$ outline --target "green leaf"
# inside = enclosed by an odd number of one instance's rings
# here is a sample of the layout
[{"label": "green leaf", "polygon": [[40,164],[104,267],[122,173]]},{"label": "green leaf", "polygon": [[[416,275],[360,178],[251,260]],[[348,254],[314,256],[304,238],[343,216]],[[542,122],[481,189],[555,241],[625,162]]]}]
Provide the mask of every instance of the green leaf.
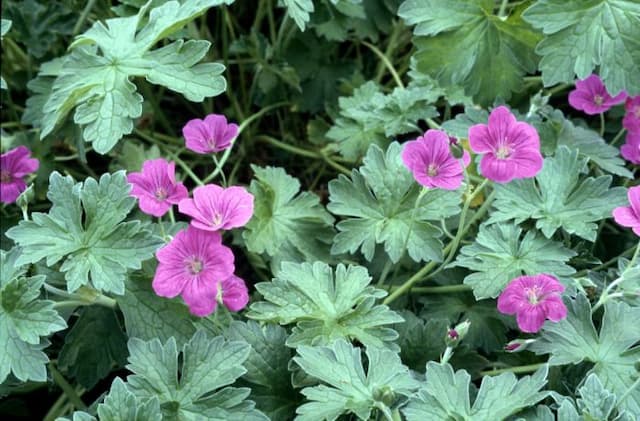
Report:
[{"label": "green leaf", "polygon": [[548,239],[561,227],[568,233],[577,235],[590,241],[596,241],[597,221],[611,217],[612,210],[627,203],[625,187],[609,188],[612,180],[611,176],[590,177],[581,179],[580,173],[585,171],[586,159],[579,158],[577,149],[572,151],[562,145],[557,151],[555,157],[546,158],[543,168],[535,178],[515,180],[505,185],[496,186],[496,199],[494,203],[495,210],[489,219],[489,223],[506,221],[514,219],[517,224],[531,218],[536,219],[536,226]]},{"label": "green leaf", "polygon": [[243,237],[249,250],[256,253],[265,253],[272,257],[276,263],[283,261],[329,260],[328,247],[334,235],[333,226],[333,218],[320,203],[319,197],[311,192],[300,192],[300,184],[297,179],[288,175],[283,168],[269,167],[260,167],[251,165],[256,177],[252,182],[249,189],[255,198],[254,214],[243,232]]},{"label": "green leaf", "polygon": [[115,368],[123,367],[127,357],[126,336],[122,330],[113,310],[99,306],[91,306],[85,308],[73,327],[65,337],[65,341],[58,357],[58,365],[70,374],[83,386],[89,390]]},{"label": "green leaf", "polygon": [[247,369],[247,373],[241,378],[251,385],[251,393],[250,398],[255,401],[258,409],[274,420],[293,419],[296,407],[301,403],[301,395],[292,387],[291,374],[288,367],[294,352],[285,343],[288,335],[285,329],[277,325],[271,324],[260,325],[253,321],[244,322],[234,321],[224,335],[231,340],[243,341],[249,343],[252,349],[244,365]]},{"label": "green leaf", "polygon": [[0,265],[2,272],[2,277],[0,281],[0,341],[2,348],[0,355],[0,383],[4,382],[10,373],[23,382],[28,380],[39,381],[46,381],[46,364],[49,360],[46,354],[42,351],[48,344],[46,337],[53,333],[66,328],[66,323],[58,314],[52,301],[40,299],[40,290],[45,280],[44,276],[25,277],[26,269],[18,264],[20,249],[14,248],[7,252],[0,250]]},{"label": "green leaf", "polygon": [[[568,311],[567,318],[557,323],[545,323],[540,338],[530,346],[531,350],[539,354],[551,354],[549,364],[554,365],[577,364],[585,360],[595,364],[589,373],[595,373],[602,382],[604,387],[619,397],[625,394],[639,377],[635,365],[640,358],[640,346],[635,346],[640,340],[640,332],[637,328],[637,321],[640,316],[640,307],[631,307],[624,303],[611,301],[606,304],[599,335],[596,331],[591,316],[591,306],[588,300],[583,294],[579,294],[574,300],[565,298]],[[636,417],[640,417],[640,389],[636,388],[629,392],[625,400],[620,403],[620,407]]]},{"label": "green leaf", "polygon": [[545,86],[549,86],[560,82],[572,82],[575,74],[580,79],[585,79],[599,66],[599,73],[609,92],[613,94],[625,90],[631,95],[640,94],[640,80],[635,75],[640,74],[640,4],[633,0],[540,0],[532,4],[523,15],[524,19],[535,27],[543,31],[545,37],[538,45],[535,51],[541,55],[540,68]]},{"label": "green leaf", "polygon": [[355,89],[351,97],[339,97],[340,115],[335,120],[334,124],[326,134],[328,138],[336,142],[338,150],[347,160],[355,161],[365,154],[372,143],[382,147],[388,144],[387,138],[406,133],[421,131],[417,125],[418,121],[437,116],[437,110],[430,104],[439,98],[433,91],[418,87],[402,88],[396,88],[391,94],[385,95],[376,83],[370,81]]},{"label": "green leaf", "polygon": [[158,399],[156,396],[149,399],[138,399],[133,393],[128,390],[126,385],[119,377],[113,381],[109,394],[105,397],[104,402],[98,405],[98,414],[101,421],[121,421],[125,420],[132,421],[161,421],[163,418]]},{"label": "green leaf", "polygon": [[521,90],[523,85],[523,76],[536,70],[537,59],[534,48],[540,36],[521,17],[522,7],[516,7],[512,14],[504,19],[493,14],[494,2],[487,0],[453,0],[446,2],[435,0],[407,0],[399,7],[398,14],[409,25],[415,25],[413,41],[417,48],[415,55],[418,70],[432,76],[443,86],[460,85],[464,86],[465,92],[481,105],[490,105],[496,98],[509,99],[513,92]]},{"label": "green leaf", "polygon": [[408,369],[402,364],[398,355],[391,351],[374,347],[367,347],[366,352],[368,362],[366,374],[362,364],[361,350],[342,340],[338,340],[329,347],[316,347],[300,346],[297,350],[299,355],[293,359],[305,372],[326,384],[303,388],[302,393],[311,401],[297,408],[299,421],[324,420],[335,420],[339,415],[352,413],[362,420],[369,420],[373,409],[378,409],[391,420],[391,409],[402,396],[409,397],[420,384],[410,376]]},{"label": "green leaf", "polygon": [[600,419],[607,420],[615,408],[616,404],[616,396],[607,390],[603,385],[598,377],[595,373],[591,373],[587,377],[583,385],[578,389],[581,399],[577,400],[578,407],[581,408],[583,414],[591,418],[596,420]]},{"label": "green leaf", "polygon": [[484,376],[472,407],[470,403],[469,389],[470,385],[470,375],[462,370],[455,372],[449,364],[441,364],[433,362],[427,362],[426,382],[417,395],[411,399],[403,411],[408,421],[419,421],[431,419],[474,420],[501,420],[535,404],[546,397],[547,393],[539,390],[546,384],[547,370],[546,365],[531,376],[527,376],[518,380],[513,373],[504,373],[496,377]]},{"label": "green leaf", "polygon": [[533,230],[528,230],[522,238],[522,229],[512,224],[497,224],[489,225],[483,224],[473,244],[463,247],[454,264],[458,266],[465,267],[475,272],[464,278],[464,283],[471,286],[477,299],[497,297],[502,290],[513,278],[525,274],[530,275],[542,273],[549,273],[553,274],[561,279],[575,273],[575,269],[565,263],[577,253],[562,246],[562,244],[542,237]]},{"label": "green leaf", "polygon": [[301,31],[305,31],[305,25],[310,21],[310,15],[314,10],[313,0],[283,0],[284,4],[287,8],[287,12],[289,16],[293,19]]},{"label": "green leaf", "polygon": [[70,49],[53,85],[52,92],[43,107],[44,117],[42,124],[41,139],[53,131],[75,107],[74,122],[83,126],[83,137],[88,142],[92,142],[94,150],[103,154],[111,150],[118,140],[133,131],[133,119],[141,117],[143,98],[136,91],[136,86],[131,82],[130,77],[145,77],[147,81],[164,86],[185,96],[188,100],[200,102],[206,97],[216,96],[226,90],[226,82],[221,75],[225,67],[217,63],[198,63],[208,51],[210,43],[204,40],[175,41],[155,50],[150,50],[158,41],[175,33],[188,23],[204,13],[211,7],[231,2],[227,0],[187,0],[181,4],[176,1],[168,1],[150,11],[147,23],[140,27],[148,7],[143,7],[138,14],[129,17],[107,19],[105,24],[97,22],[71,44]]},{"label": "green leaf", "polygon": [[129,363],[127,367],[133,374],[127,377],[127,388],[139,399],[157,398],[163,411],[164,419],[192,419],[223,420],[234,419],[267,420],[260,412],[254,409],[254,403],[245,399],[249,394],[249,389],[226,387],[247,371],[242,365],[249,355],[250,349],[249,344],[233,341],[227,342],[221,337],[209,338],[203,331],[199,331],[183,346],[180,358],[175,339],[171,337],[165,344],[156,339],[146,342],[133,337],[129,342]]},{"label": "green leaf", "polygon": [[[0,36],[3,37],[9,31],[12,24],[12,21],[7,19],[1,19],[0,25]],[[0,76],[0,89],[8,89],[8,87],[4,78]]]},{"label": "green leaf", "polygon": [[68,291],[73,292],[81,286],[91,283],[98,290],[123,295],[127,269],[140,269],[142,261],[148,259],[162,243],[160,237],[155,237],[138,221],[122,222],[135,204],[135,199],[129,196],[131,185],[127,183],[124,171],[111,174],[104,174],[99,181],[89,178],[77,184],[70,176],[64,177],[57,172],[51,174],[47,196],[53,205],[48,214],[33,212],[31,221],[21,221],[19,225],[8,230],[6,235],[23,248],[17,264],[34,263],[46,258],[46,265],[51,266],[62,260],[60,271],[65,273]]},{"label": "green leaf", "polygon": [[400,334],[397,342],[400,348],[400,356],[403,363],[413,370],[421,370],[429,360],[433,360],[438,359],[446,347],[444,339],[449,327],[449,323],[447,319],[430,318],[426,321],[420,318],[408,310],[398,312],[405,321],[392,327]]},{"label": "green leaf", "polygon": [[134,277],[127,282],[125,294],[117,299],[118,305],[124,316],[125,327],[128,336],[150,341],[156,337],[164,343],[173,337],[180,347],[192,337],[196,330],[192,321],[194,317],[190,315],[187,307],[176,299],[170,300],[156,295],[152,289],[150,280]]},{"label": "green leaf", "polygon": [[403,321],[401,317],[384,305],[376,305],[376,300],[387,295],[385,291],[369,286],[371,279],[365,267],[338,265],[334,273],[330,266],[321,262],[296,264],[285,261],[277,277],[271,282],[258,283],[256,287],[266,301],[253,303],[247,316],[254,319],[277,322],[281,324],[297,323],[286,343],[290,346],[327,344],[338,338],[355,339],[368,346],[398,348],[391,341],[397,338],[397,332],[385,326]]},{"label": "green leaf", "polygon": [[335,237],[331,252],[337,254],[348,252],[355,253],[359,248],[367,260],[371,262],[377,244],[384,244],[384,249],[393,262],[398,262],[403,255],[406,248],[410,257],[417,262],[421,261],[442,260],[443,245],[439,238],[442,234],[441,230],[428,221],[437,221],[458,213],[461,193],[457,191],[448,191],[440,189],[429,189],[421,198],[418,207],[414,210],[421,189],[400,159],[401,146],[394,141],[385,152],[377,146],[372,145],[364,159],[364,165],[358,170],[353,170],[350,178],[340,175],[338,179],[329,182],[330,203],[326,206],[333,214],[349,217],[336,225],[339,232]]}]

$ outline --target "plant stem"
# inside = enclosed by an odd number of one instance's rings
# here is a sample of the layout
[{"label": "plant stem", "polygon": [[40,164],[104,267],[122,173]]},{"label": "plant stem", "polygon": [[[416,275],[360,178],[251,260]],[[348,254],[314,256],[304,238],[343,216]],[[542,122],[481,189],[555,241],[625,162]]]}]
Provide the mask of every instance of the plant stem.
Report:
[{"label": "plant stem", "polygon": [[365,41],[362,41],[362,44],[366,46],[380,58],[387,68],[391,74],[394,80],[398,87],[404,88],[404,85],[399,75],[395,69],[392,64],[382,51],[381,51],[375,46]]},{"label": "plant stem", "polygon": [[597,271],[608,267],[613,265],[618,261],[620,257],[625,257],[633,252],[636,248],[635,246],[626,250],[619,255],[611,259],[606,262],[594,267],[590,269],[584,269],[572,275],[575,278],[585,276],[589,272]]},{"label": "plant stem", "polygon": [[256,137],[256,139],[265,141],[267,143],[280,149],[302,156],[319,159],[323,159],[326,163],[345,175],[350,175],[351,171],[347,168],[336,162],[324,153],[301,148],[285,143],[267,135],[260,135]]},{"label": "plant stem", "polygon": [[86,4],[86,5],[81,14],[72,31],[72,35],[77,35],[80,31],[90,12],[94,6],[96,2],[96,0],[89,0]]},{"label": "plant stem", "polygon": [[103,294],[92,288],[85,286],[78,290],[80,292],[70,293],[45,283],[43,288],[48,292],[67,299],[71,301],[78,301],[84,303],[83,305],[91,305],[95,304],[114,309],[117,305],[117,301]]},{"label": "plant stem", "polygon": [[50,361],[49,367],[54,381],[62,390],[66,396],[76,409],[82,410],[86,410],[88,408],[78,395],[75,390],[55,367],[55,365]]},{"label": "plant stem", "polygon": [[525,373],[534,372],[548,363],[538,363],[534,364],[519,366],[483,371],[480,373],[484,376],[491,376],[500,374],[508,372],[517,373]]},{"label": "plant stem", "polygon": [[506,14],[506,10],[509,0],[502,0],[498,13],[498,15],[500,18],[504,18]]},{"label": "plant stem", "polygon": [[444,353],[441,358],[440,360],[440,364],[443,364],[448,363],[448,362],[453,355],[453,349],[451,346],[447,346]]},{"label": "plant stem", "polygon": [[623,126],[618,133],[615,136],[609,143],[611,146],[615,146],[625,132],[626,129]]},{"label": "plant stem", "polygon": [[639,241],[636,247],[635,246],[635,251],[632,257],[624,271],[620,275],[620,276],[607,286],[605,290],[602,293],[597,303],[593,306],[591,310],[592,314],[600,307],[606,303],[609,299],[614,296],[609,294],[615,287],[625,280],[625,274],[629,269],[633,267],[637,259],[640,252],[640,243]]},{"label": "plant stem", "polygon": [[640,375],[634,382],[621,396],[618,400],[616,406],[618,406],[632,393],[634,389],[640,386]]},{"label": "plant stem", "polygon": [[604,136],[605,128],[605,120],[604,113],[600,113],[599,115],[600,121],[600,128],[599,133],[600,137],[602,137]]},{"label": "plant stem", "polygon": [[[411,290],[418,293],[429,294],[441,294],[461,292],[468,292],[472,290],[470,286],[466,284],[457,284],[453,285],[432,286],[420,287],[416,287]],[[390,290],[398,289],[399,287],[392,286]]]}]

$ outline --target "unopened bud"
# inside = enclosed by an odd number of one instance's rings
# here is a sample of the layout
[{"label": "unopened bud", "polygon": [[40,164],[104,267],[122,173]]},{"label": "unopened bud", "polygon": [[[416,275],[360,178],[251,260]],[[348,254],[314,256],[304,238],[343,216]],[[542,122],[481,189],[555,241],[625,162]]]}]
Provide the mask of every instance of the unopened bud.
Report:
[{"label": "unopened bud", "polygon": [[524,351],[530,344],[535,342],[535,339],[517,339],[512,341],[511,341],[504,346],[504,350],[511,353]]},{"label": "unopened bud", "polygon": [[34,190],[33,188],[33,184],[30,184],[27,189],[20,194],[16,200],[16,203],[25,213],[28,207],[28,204],[32,202],[35,196]]},{"label": "unopened bud", "polygon": [[464,338],[468,331],[471,323],[467,320],[466,320],[453,327],[455,328],[448,329],[447,333],[445,337],[445,342],[447,346],[455,347],[460,341]]}]

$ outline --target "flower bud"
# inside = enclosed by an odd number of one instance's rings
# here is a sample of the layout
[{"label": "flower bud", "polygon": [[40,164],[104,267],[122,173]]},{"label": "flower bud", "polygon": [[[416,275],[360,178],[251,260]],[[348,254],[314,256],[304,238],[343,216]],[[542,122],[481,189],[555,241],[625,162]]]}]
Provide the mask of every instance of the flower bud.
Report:
[{"label": "flower bud", "polygon": [[535,339],[517,339],[512,341],[511,341],[504,346],[504,350],[511,353],[524,351],[530,344],[535,342]]},{"label": "flower bud", "polygon": [[470,324],[469,320],[465,320],[454,327],[455,328],[448,329],[447,333],[445,337],[445,342],[447,346],[451,347],[455,347],[462,340],[469,330]]}]

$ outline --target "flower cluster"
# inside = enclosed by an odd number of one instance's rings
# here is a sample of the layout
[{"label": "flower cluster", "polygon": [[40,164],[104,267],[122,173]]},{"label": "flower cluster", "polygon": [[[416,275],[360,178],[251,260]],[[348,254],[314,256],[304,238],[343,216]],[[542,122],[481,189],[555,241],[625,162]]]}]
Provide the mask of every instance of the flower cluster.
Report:
[{"label": "flower cluster", "polygon": [[[143,165],[142,172],[129,174],[128,180],[133,186],[131,195],[138,198],[141,211],[160,218],[176,203],[180,212],[192,218],[188,228],[177,233],[172,240],[156,252],[158,264],[152,284],[155,294],[169,299],[181,295],[193,315],[204,317],[215,311],[219,302],[232,311],[239,311],[248,304],[248,290],[243,280],[234,274],[235,268],[233,251],[222,243],[221,231],[244,226],[253,214],[253,196],[242,187],[234,186],[226,188],[212,184],[197,187],[193,192],[193,199],[189,198],[187,188],[175,179],[175,164],[162,159],[147,160]],[[203,120],[191,120],[184,128],[188,148],[201,152],[214,152],[227,148],[237,133],[237,125],[226,125],[226,117],[211,115]]]},{"label": "flower cluster", "polygon": [[623,126],[627,131],[626,142],[620,147],[621,154],[626,160],[636,165],[640,165],[640,95],[634,97],[628,98],[625,104],[625,115],[623,119]]},{"label": "flower cluster", "polygon": [[36,158],[31,158],[29,149],[24,146],[19,146],[8,151],[0,156],[0,201],[6,204],[14,203],[18,197],[27,187],[26,183],[24,180],[25,176],[36,171],[39,167],[39,162]]}]

